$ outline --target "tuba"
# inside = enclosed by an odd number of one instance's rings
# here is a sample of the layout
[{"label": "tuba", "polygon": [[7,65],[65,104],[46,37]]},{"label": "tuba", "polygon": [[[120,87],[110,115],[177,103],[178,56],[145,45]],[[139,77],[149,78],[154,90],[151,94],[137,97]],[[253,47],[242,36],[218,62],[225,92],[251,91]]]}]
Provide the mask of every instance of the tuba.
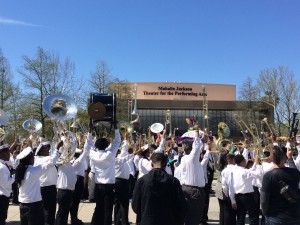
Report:
[{"label": "tuba", "polygon": [[29,140],[30,140],[37,145],[38,145],[38,140],[39,136],[35,133],[42,129],[42,123],[39,121],[35,119],[29,119],[25,121],[24,121],[22,126],[24,130],[25,130],[29,131],[30,135]]},{"label": "tuba", "polygon": [[52,151],[53,151],[55,144],[61,140],[63,143],[62,149],[62,153],[57,162],[57,165],[64,165],[71,161],[75,153],[77,146],[77,142],[75,134],[72,132],[67,130],[67,127],[65,121],[75,117],[77,111],[77,107],[74,100],[68,96],[60,94],[55,94],[46,97],[43,102],[43,108],[46,114],[51,118],[53,122],[53,126],[54,136],[52,142]]},{"label": "tuba", "polygon": [[226,123],[224,122],[219,122],[218,127],[218,138],[216,142],[216,148],[221,152],[226,145],[227,144],[232,142],[228,139],[226,139],[230,134],[230,130]]},{"label": "tuba", "polygon": [[[7,115],[4,111],[0,109],[0,124],[1,126],[5,126],[7,125],[9,120],[8,121],[8,117]],[[7,134],[6,133],[3,127],[0,127],[0,142],[2,142],[5,138]]]}]

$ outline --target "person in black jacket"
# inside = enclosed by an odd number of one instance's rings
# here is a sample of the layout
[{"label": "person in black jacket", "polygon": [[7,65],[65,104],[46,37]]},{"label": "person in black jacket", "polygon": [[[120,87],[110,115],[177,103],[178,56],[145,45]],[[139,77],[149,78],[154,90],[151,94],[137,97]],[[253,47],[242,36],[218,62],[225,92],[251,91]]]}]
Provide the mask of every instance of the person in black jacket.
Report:
[{"label": "person in black jacket", "polygon": [[154,153],[151,157],[153,169],[137,181],[133,194],[132,205],[132,209],[137,215],[137,225],[180,225],[184,224],[186,208],[186,202],[178,179],[166,173],[165,168],[167,164],[167,157],[162,153]]},{"label": "person in black jacket", "polygon": [[[300,180],[300,172],[295,168],[285,167],[287,156],[285,152],[277,146],[274,146],[272,150],[273,161],[274,165],[274,169],[266,173],[263,178],[260,200],[261,202],[262,211],[266,218],[266,224],[271,225],[283,224],[288,225],[293,225],[300,224],[300,209],[299,192],[298,187]],[[291,195],[291,193],[295,193],[297,195]]]}]

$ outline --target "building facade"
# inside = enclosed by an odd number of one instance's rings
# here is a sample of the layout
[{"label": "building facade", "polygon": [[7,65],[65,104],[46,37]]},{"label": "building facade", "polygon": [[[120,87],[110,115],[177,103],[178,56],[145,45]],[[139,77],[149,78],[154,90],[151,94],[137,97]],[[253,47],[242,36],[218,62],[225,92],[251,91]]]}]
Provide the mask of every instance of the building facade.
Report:
[{"label": "building facade", "polygon": [[170,129],[173,135],[175,131],[178,137],[189,129],[186,118],[195,116],[198,120],[199,125],[202,129],[206,128],[213,135],[217,135],[219,122],[225,122],[230,129],[231,133],[230,137],[234,140],[241,138],[241,129],[234,118],[235,113],[239,115],[245,124],[251,124],[255,124],[260,131],[261,120],[266,117],[273,122],[273,109],[266,104],[259,102],[242,102],[236,100],[236,85],[216,84],[190,83],[162,82],[137,82],[135,83],[129,83],[134,93],[132,102],[128,110],[129,120],[134,120],[130,113],[133,108],[136,99],[136,107],[139,113],[140,127],[140,132],[146,132],[149,127],[154,123],[159,123],[166,124],[166,120],[170,117],[170,124],[167,125],[167,129]]}]

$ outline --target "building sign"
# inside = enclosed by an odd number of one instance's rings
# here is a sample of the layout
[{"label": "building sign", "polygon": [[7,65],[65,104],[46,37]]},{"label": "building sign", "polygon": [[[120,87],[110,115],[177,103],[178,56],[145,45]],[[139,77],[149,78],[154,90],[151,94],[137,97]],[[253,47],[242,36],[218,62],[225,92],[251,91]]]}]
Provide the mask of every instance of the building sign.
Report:
[{"label": "building sign", "polygon": [[[234,85],[205,84],[185,83],[159,83],[149,82],[141,83],[132,83],[133,85],[137,84],[137,99],[160,100],[199,100],[204,98],[205,96],[207,100],[220,101],[236,101],[236,86]],[[205,87],[205,92],[203,91],[203,87]]]}]

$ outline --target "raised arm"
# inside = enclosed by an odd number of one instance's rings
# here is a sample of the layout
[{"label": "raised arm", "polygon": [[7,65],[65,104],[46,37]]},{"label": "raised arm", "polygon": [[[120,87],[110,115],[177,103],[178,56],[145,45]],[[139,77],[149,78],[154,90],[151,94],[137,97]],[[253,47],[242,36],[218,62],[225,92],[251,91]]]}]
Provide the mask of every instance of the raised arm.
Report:
[{"label": "raised arm", "polygon": [[165,146],[166,134],[166,130],[164,130],[163,133],[159,146],[156,150],[152,151],[155,153],[163,153],[164,151]]},{"label": "raised arm", "polygon": [[194,131],[195,133],[195,138],[193,143],[192,150],[190,154],[190,157],[195,161],[199,161],[200,154],[200,150],[202,146],[202,143],[199,137],[199,131],[198,129]]},{"label": "raised arm", "polygon": [[120,134],[119,129],[115,129],[115,136],[113,142],[111,146],[107,148],[107,151],[109,151],[114,155],[115,155],[121,143],[121,138]]},{"label": "raised arm", "polygon": [[124,140],[122,145],[120,155],[119,153],[118,158],[121,158],[126,157],[127,153],[128,153],[128,149],[129,141],[128,142],[129,136],[127,132],[126,132],[124,136]]}]

